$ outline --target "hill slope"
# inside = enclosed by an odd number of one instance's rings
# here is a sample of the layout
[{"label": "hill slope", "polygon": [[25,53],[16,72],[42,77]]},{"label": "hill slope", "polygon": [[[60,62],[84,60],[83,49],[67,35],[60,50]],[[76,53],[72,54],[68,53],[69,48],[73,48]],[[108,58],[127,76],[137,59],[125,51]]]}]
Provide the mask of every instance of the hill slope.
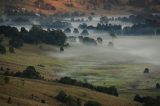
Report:
[{"label": "hill slope", "polygon": [[[54,98],[59,92],[59,91],[63,90],[68,94],[66,95],[71,95],[82,100],[82,103],[89,100],[96,101],[102,104],[104,105],[102,106],[138,106],[139,104],[135,102],[131,101],[125,99],[112,96],[105,94],[100,93],[83,88],[66,85],[61,84],[54,82],[39,81],[35,80],[24,79],[24,85],[22,85],[22,79],[18,78],[11,78],[10,76],[10,83],[8,84],[2,85],[4,84],[0,84],[0,105],[3,106],[10,106],[10,104],[7,104],[8,97],[11,97],[12,101],[12,106],[18,106],[16,105],[27,106],[37,106],[35,105],[42,106],[59,106],[61,103],[54,99],[56,98]],[[41,100],[45,100],[46,102],[44,105],[43,103],[42,105]],[[34,98],[32,98],[32,93],[34,96]],[[0,76],[1,79],[3,77],[1,76]]]},{"label": "hill slope", "polygon": [[[135,0],[130,0],[131,2],[128,2],[129,0],[95,0],[91,1],[83,0],[71,0],[71,2],[67,2],[67,0],[1,0],[0,5],[1,10],[5,10],[6,6],[5,8],[6,5],[18,6],[22,8],[26,8],[28,11],[39,12],[44,14],[49,15],[57,13],[62,13],[78,11],[79,12],[89,13],[93,12],[97,14],[127,14],[131,12],[132,11],[136,11],[136,12],[147,7],[151,11],[159,11],[160,4],[156,0],[152,0],[147,4],[145,6],[145,1],[147,1],[148,0],[137,1]],[[37,6],[35,6],[35,2],[37,1],[41,1],[39,2],[38,2]],[[131,1],[135,1],[133,2]],[[53,9],[50,9],[51,8]]]}]

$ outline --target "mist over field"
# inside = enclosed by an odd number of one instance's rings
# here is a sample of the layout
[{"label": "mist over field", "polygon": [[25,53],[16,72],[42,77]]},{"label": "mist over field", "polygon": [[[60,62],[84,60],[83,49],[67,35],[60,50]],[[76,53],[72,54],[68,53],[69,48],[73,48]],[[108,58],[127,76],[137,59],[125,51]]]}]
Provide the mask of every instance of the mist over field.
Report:
[{"label": "mist over field", "polygon": [[0,106],[160,106],[160,38],[160,0],[1,0],[0,3]]}]

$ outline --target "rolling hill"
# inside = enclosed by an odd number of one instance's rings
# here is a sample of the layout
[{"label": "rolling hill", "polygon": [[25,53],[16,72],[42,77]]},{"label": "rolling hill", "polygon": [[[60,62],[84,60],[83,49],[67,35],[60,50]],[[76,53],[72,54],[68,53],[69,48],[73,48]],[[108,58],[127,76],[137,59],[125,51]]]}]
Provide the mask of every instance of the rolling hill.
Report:
[{"label": "rolling hill", "polygon": [[[66,1],[68,0],[1,0],[0,4],[2,12],[3,11],[5,11],[7,6],[16,6],[17,8],[21,8],[37,13],[42,13],[48,15],[50,15],[58,13],[65,13],[69,12],[69,13],[77,11],[79,12],[88,13],[94,12],[96,14],[129,14],[131,11],[134,12],[142,11],[147,8],[148,12],[158,12],[160,8],[160,4],[158,0],[144,0],[140,1],[132,0],[95,0],[91,1],[83,0],[72,0],[68,2]],[[146,2],[147,1],[149,2]]]},{"label": "rolling hill", "polygon": [[[100,93],[83,88],[72,86],[60,84],[56,82],[50,82],[34,80],[25,79],[17,78],[10,77],[10,83],[6,84],[3,84],[2,81],[3,76],[0,76],[1,83],[0,86],[0,106],[24,106],[61,106],[62,103],[56,100],[55,97],[62,89],[64,91],[68,94],[66,95],[71,95],[74,97],[78,98],[82,101],[82,105],[83,103],[89,100],[96,101],[100,103],[104,106],[140,106],[140,104],[136,103],[136,102],[125,99],[112,96],[105,94]],[[11,100],[11,104],[8,104],[7,101],[10,96]],[[45,104],[41,103],[41,100],[45,100],[46,103]],[[22,85],[22,80],[24,80],[24,85]]]}]

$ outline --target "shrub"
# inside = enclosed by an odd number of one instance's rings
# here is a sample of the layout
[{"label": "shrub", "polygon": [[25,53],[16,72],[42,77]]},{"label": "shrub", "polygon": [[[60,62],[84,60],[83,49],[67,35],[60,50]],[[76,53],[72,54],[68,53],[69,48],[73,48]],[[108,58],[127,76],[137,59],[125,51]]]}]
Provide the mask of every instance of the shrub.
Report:
[{"label": "shrub", "polygon": [[8,84],[10,82],[10,78],[8,77],[4,77],[5,84]]},{"label": "shrub", "polygon": [[46,101],[45,100],[41,100],[41,103],[46,103]]},{"label": "shrub", "polygon": [[60,91],[58,95],[55,97],[58,101],[65,102],[67,101],[67,95],[64,91]]},{"label": "shrub", "polygon": [[12,102],[11,97],[9,97],[7,101],[8,104],[11,104]]},{"label": "shrub", "polygon": [[2,71],[4,71],[4,68],[2,66],[0,69]]},{"label": "shrub", "polygon": [[139,96],[141,95],[137,95],[133,98],[135,99],[133,100],[138,102],[143,103],[143,99]]},{"label": "shrub", "polygon": [[95,101],[88,101],[83,105],[86,106],[103,106],[101,104]]},{"label": "shrub", "polygon": [[149,68],[145,68],[144,73],[147,73],[145,74],[149,73]]},{"label": "shrub", "polygon": [[60,52],[63,52],[64,50],[64,48],[62,47],[60,47]]}]

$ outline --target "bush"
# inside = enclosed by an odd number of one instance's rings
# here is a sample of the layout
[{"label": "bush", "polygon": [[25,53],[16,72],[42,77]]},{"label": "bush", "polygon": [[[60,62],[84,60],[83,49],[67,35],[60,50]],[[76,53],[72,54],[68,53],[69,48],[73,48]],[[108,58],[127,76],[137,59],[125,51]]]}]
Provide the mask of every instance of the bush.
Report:
[{"label": "bush", "polygon": [[8,84],[10,82],[10,78],[8,77],[4,77],[5,84]]},{"label": "bush", "polygon": [[103,106],[101,104],[95,101],[88,101],[83,105],[86,106]]},{"label": "bush", "polygon": [[141,95],[137,95],[133,98],[135,99],[133,100],[138,102],[143,103],[143,99],[139,96]]},{"label": "bush", "polygon": [[0,69],[2,71],[4,71],[4,68],[2,66]]}]

